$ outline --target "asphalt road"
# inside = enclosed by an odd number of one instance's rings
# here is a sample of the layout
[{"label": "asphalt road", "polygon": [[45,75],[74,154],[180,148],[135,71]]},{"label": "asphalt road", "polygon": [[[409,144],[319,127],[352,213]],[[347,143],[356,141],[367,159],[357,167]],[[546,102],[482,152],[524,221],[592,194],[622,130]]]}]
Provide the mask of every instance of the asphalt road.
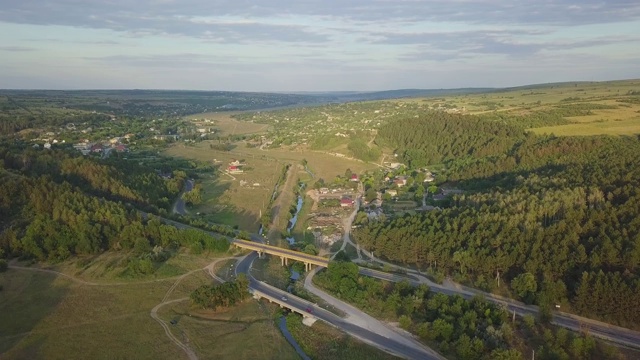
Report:
[{"label": "asphalt road", "polygon": [[183,199],[182,198],[182,194],[183,194],[192,190],[194,185],[194,180],[189,179],[185,182],[184,186],[184,190],[180,194],[176,200],[176,202],[174,206],[174,213],[179,213],[177,214],[185,215],[186,213],[185,203]]},{"label": "asphalt road", "polygon": [[[640,348],[640,333],[635,331],[566,313],[558,312],[554,312],[553,315],[552,323],[559,326],[576,331],[587,330],[590,335],[618,344],[634,348]],[[465,299],[469,299],[478,295],[483,296],[486,300],[505,307],[510,313],[514,312],[520,316],[529,315],[536,316],[538,313],[538,308],[534,306],[516,303],[514,300],[500,299],[489,295],[491,294],[478,294],[463,290],[441,287],[431,284],[429,286],[432,291],[451,296],[455,295],[459,295]],[[417,286],[423,283],[402,275],[392,274],[365,268],[360,268],[359,274],[393,282],[399,282],[407,279],[412,285]]]},{"label": "asphalt road", "polygon": [[316,306],[307,300],[297,297],[286,292],[254,279],[249,272],[252,263],[257,257],[257,253],[253,252],[239,262],[236,267],[236,273],[247,273],[250,283],[250,288],[257,290],[272,297],[277,298],[287,297],[287,303],[301,311],[306,311],[307,307],[311,309],[311,314],[317,318],[328,323],[333,326],[340,329],[364,342],[385,350],[398,356],[410,359],[437,360],[441,359],[421,350],[409,347],[394,340],[387,338],[376,333],[353,324],[342,318],[326,310]]},{"label": "asphalt road", "polygon": [[[588,330],[590,335],[621,345],[637,349],[640,349],[640,332],[581,317],[575,315],[559,312],[554,312],[552,323],[575,331]],[[511,299],[503,299],[478,291],[473,292],[462,289],[452,289],[438,286],[437,284],[430,283],[428,285],[432,291],[442,293],[448,295],[459,295],[467,299],[477,295],[482,296],[489,301],[505,306],[510,313],[514,311],[519,315],[531,315],[536,316],[538,312],[537,306],[524,305]],[[398,282],[406,279],[414,285],[419,285],[423,283],[414,279],[411,279],[406,276],[391,274],[365,268],[361,268],[360,274],[389,281]],[[251,263],[248,259],[257,257],[257,253],[253,252],[240,262],[237,271],[247,273]],[[191,228],[191,226],[170,220],[161,218],[165,223],[173,225],[179,228]],[[348,326],[337,325],[332,324],[358,337],[357,335],[348,331],[354,325]],[[252,241],[260,241],[262,238],[255,234],[251,234]],[[240,269],[242,265],[244,268]]]}]

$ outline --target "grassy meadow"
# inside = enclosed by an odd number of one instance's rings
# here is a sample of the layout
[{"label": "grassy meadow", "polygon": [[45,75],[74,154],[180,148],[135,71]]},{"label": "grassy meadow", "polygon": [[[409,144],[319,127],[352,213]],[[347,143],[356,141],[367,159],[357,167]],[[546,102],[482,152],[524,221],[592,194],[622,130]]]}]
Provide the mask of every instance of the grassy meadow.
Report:
[{"label": "grassy meadow", "polygon": [[104,359],[123,359],[127,358],[148,359],[186,359],[185,353],[168,340],[161,327],[149,315],[150,309],[160,302],[173,281],[165,281],[115,286],[88,286],[54,274],[11,269],[0,276],[4,289],[0,294],[0,311],[3,315],[0,324],[0,351],[3,359],[66,359],[79,358]]},{"label": "grassy meadow", "polygon": [[[203,113],[186,116],[185,119],[190,120],[196,124],[201,126],[214,128],[223,135],[234,135],[251,134],[265,132],[268,130],[269,126],[265,124],[259,124],[247,121],[238,121],[231,116],[238,114],[238,112],[228,112],[218,113],[212,112],[210,113]],[[208,123],[203,120],[208,119],[210,122]]]},{"label": "grassy meadow", "polygon": [[[199,212],[204,219],[213,222],[236,226],[242,230],[256,232],[259,226],[260,212],[265,210],[273,191],[274,186],[282,170],[283,164],[276,160],[232,152],[227,152],[214,150],[209,147],[210,142],[203,142],[192,146],[186,146],[182,144],[176,144],[165,151],[166,155],[205,162],[213,164],[218,168],[215,173],[202,175],[198,181],[201,185],[202,203],[187,210],[192,214]],[[227,174],[225,170],[229,163],[235,160],[242,160],[246,165],[242,174]],[[247,182],[243,187],[239,181]]]},{"label": "grassy meadow", "polygon": [[[164,155],[214,164],[218,169],[215,173],[202,175],[198,181],[202,187],[202,203],[187,209],[193,215],[199,212],[203,219],[213,222],[236,226],[240,229],[255,232],[259,229],[260,211],[268,211],[266,207],[272,194],[274,186],[285,164],[293,164],[297,166],[306,158],[309,169],[314,173],[315,179],[322,178],[329,181],[339,175],[344,175],[347,167],[357,174],[377,167],[372,164],[338,157],[325,153],[307,150],[296,152],[284,149],[262,150],[255,148],[249,148],[238,142],[232,151],[227,152],[211,149],[209,145],[214,141],[203,141],[192,146],[178,143],[165,150]],[[224,170],[232,160],[242,160],[246,165],[242,174],[227,174]],[[279,229],[285,230],[288,218],[286,214],[289,205],[288,201],[284,206],[285,211],[279,218]],[[310,181],[309,175],[302,169],[295,169],[296,181],[292,184],[296,184],[298,179]],[[243,187],[240,181],[246,182]],[[289,200],[293,203],[293,197]]]},{"label": "grassy meadow", "polygon": [[[185,276],[162,279],[140,279],[115,282],[101,272],[105,264],[114,259],[107,257],[100,257],[92,261],[87,269],[79,269],[75,263],[63,263],[55,268],[74,279],[52,273],[23,269],[12,269],[0,274],[0,283],[4,287],[0,294],[0,358],[7,359],[186,359],[186,354],[169,340],[163,329],[150,315],[151,309],[164,301],[187,298],[196,287],[213,282],[202,267],[215,259],[198,258],[185,255],[180,260]],[[214,312],[191,308],[189,300],[171,303],[160,307],[158,314],[168,324],[172,319],[179,322],[170,326],[175,336],[194,350],[200,358],[237,359],[264,358],[264,354],[273,354],[272,359],[295,359],[296,355],[272,321],[275,308],[250,299],[239,306]],[[213,270],[220,274],[231,262],[221,260]],[[250,338],[257,341],[244,342]]]},{"label": "grassy meadow", "polygon": [[[533,128],[528,130],[538,134],[553,134],[557,136],[624,135],[631,135],[640,134],[640,100],[637,94],[640,90],[640,80],[626,80],[622,81],[598,82],[585,82],[554,84],[547,84],[511,89],[507,89],[486,93],[430,98],[400,100],[400,102],[427,104],[432,107],[445,106],[454,109],[458,109],[467,114],[489,114],[494,112],[517,115],[524,115],[534,113],[538,111],[551,111],[559,107],[596,105],[604,108],[590,110],[590,114],[586,115],[565,117],[569,124]],[[634,96],[629,93],[636,92]]]},{"label": "grassy meadow", "polygon": [[299,358],[295,351],[286,341],[273,321],[276,307],[262,302],[258,302],[251,299],[231,308],[217,311],[197,310],[189,309],[187,302],[173,303],[162,308],[159,313],[160,317],[166,321],[176,320],[178,325],[170,327],[173,333],[178,339],[188,339],[190,347],[203,359],[224,359],[243,360],[264,359],[293,360]]}]

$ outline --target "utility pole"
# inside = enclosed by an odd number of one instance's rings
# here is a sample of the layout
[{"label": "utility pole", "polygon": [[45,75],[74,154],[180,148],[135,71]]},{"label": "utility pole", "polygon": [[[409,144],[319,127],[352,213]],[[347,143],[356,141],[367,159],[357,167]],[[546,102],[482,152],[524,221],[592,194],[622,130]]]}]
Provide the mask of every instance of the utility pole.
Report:
[{"label": "utility pole", "polygon": [[535,360],[535,350],[532,350],[532,360]]}]

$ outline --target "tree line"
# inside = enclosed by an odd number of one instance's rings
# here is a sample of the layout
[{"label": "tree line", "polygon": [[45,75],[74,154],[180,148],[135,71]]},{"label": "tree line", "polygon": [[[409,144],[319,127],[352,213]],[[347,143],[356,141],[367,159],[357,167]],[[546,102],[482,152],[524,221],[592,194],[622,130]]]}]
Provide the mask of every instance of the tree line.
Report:
[{"label": "tree line", "polygon": [[484,359],[521,360],[527,358],[532,349],[536,351],[536,358],[545,359],[617,359],[619,355],[615,348],[596,343],[593,338],[579,334],[573,334],[564,329],[555,329],[530,316],[513,321],[505,309],[480,297],[476,297],[466,300],[458,295],[452,296],[432,292],[425,284],[415,287],[406,282],[390,283],[358,275],[358,265],[339,260],[330,263],[326,271],[321,273],[314,279],[320,286],[371,314],[392,321],[397,321],[400,327],[413,333],[420,339],[443,354],[459,359]]},{"label": "tree line", "polygon": [[190,295],[190,298],[193,304],[205,309],[215,310],[220,307],[229,307],[239,303],[249,297],[248,287],[249,283],[247,277],[243,274],[239,274],[235,281],[230,281],[217,285],[203,285],[194,290]]}]

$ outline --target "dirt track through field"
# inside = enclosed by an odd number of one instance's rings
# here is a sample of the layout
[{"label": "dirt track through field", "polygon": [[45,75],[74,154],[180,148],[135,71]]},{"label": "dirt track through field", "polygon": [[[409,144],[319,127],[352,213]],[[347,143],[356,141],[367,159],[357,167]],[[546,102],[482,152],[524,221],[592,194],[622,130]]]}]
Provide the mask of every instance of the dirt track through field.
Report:
[{"label": "dirt track through field", "polygon": [[[190,360],[197,360],[198,358],[195,352],[189,347],[187,338],[187,344],[180,341],[172,332],[168,324],[157,315],[158,310],[164,306],[170,304],[190,300],[186,297],[170,300],[168,300],[173,292],[183,279],[192,274],[197,272],[204,271],[214,279],[220,282],[226,281],[215,274],[215,265],[222,261],[237,259],[237,257],[228,257],[215,260],[203,268],[190,271],[180,276],[176,277],[167,278],[136,282],[112,283],[98,283],[86,281],[58,271],[48,269],[25,267],[21,266],[9,265],[10,269],[31,271],[51,274],[63,277],[74,282],[84,285],[91,286],[119,286],[141,284],[177,279],[167,291],[161,302],[150,311],[150,316],[162,326],[166,335],[173,343],[184,351]],[[129,316],[133,314],[127,314],[123,316]],[[24,334],[15,334],[19,336]]]},{"label": "dirt track through field", "polygon": [[283,208],[288,208],[288,204],[284,204],[285,199],[286,197],[285,192],[289,192],[293,189],[294,183],[297,176],[298,168],[296,164],[291,164],[287,172],[287,178],[284,184],[281,188],[277,198],[274,203],[272,215],[272,221],[269,227],[269,231],[267,235],[267,239],[272,239],[272,236],[274,236],[274,232],[278,230],[277,227],[279,220],[280,215]]}]

